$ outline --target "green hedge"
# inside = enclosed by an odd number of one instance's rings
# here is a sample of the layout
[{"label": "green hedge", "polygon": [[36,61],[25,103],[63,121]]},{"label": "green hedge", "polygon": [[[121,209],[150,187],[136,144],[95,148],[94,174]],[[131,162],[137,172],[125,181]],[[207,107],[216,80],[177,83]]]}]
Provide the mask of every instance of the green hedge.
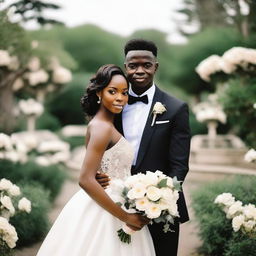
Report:
[{"label": "green hedge", "polygon": [[6,160],[0,160],[0,177],[4,177],[10,180],[14,183],[18,183],[24,181],[27,183],[36,182],[44,187],[45,190],[49,191],[50,200],[54,200],[60,191],[65,179],[67,175],[63,167],[63,169],[58,165],[52,165],[47,167],[38,165],[33,162],[28,162],[23,164],[19,163],[14,163],[10,161]]},{"label": "green hedge", "polygon": [[198,189],[192,193],[192,206],[194,210],[196,218],[199,224],[199,235],[203,243],[199,250],[203,255],[212,256],[230,256],[255,255],[256,238],[251,238],[248,236],[244,235],[240,232],[235,233],[232,228],[231,220],[227,219],[225,214],[221,208],[214,203],[216,196],[224,192],[231,193],[237,200],[241,200],[245,204],[251,203],[256,205],[256,195],[255,191],[256,183],[256,176],[250,176],[242,175],[240,176],[230,177],[224,180],[213,182],[215,183],[210,183]]},{"label": "green hedge", "polygon": [[45,191],[45,189],[37,183],[33,183],[29,184],[23,182],[18,184],[20,187],[22,192],[22,196],[24,196],[31,201],[31,211],[29,214],[24,212],[19,213],[10,219],[10,223],[15,227],[18,235],[17,248],[30,245],[31,244],[38,241],[44,237],[49,230],[49,226],[48,213],[50,205],[49,200],[49,193]]}]

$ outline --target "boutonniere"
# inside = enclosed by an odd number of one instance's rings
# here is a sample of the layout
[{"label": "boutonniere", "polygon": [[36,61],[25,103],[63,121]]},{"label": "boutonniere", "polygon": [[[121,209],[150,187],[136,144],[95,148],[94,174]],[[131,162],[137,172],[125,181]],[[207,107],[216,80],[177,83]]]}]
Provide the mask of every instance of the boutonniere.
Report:
[{"label": "boutonniere", "polygon": [[160,102],[156,102],[154,106],[152,111],[153,117],[153,119],[151,125],[152,126],[154,125],[157,115],[160,114],[165,113],[163,112],[167,111],[164,105]]}]

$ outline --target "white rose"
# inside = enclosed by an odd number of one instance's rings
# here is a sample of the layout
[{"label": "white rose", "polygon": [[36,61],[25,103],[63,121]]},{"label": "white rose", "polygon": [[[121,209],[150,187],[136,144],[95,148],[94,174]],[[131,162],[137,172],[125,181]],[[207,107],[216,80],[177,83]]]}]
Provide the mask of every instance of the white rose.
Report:
[{"label": "white rose", "polygon": [[55,68],[54,67],[53,74],[53,82],[58,84],[62,84],[70,82],[72,78],[72,74],[71,74],[70,70],[67,69],[63,67],[59,66]]},{"label": "white rose", "polygon": [[243,212],[246,218],[251,219],[255,219],[256,221],[256,207],[254,205],[250,204],[246,205],[243,207]]},{"label": "white rose", "polygon": [[135,184],[135,185],[131,190],[130,189],[127,195],[128,198],[131,199],[136,199],[143,198],[146,192],[146,188],[145,188],[144,184],[140,183],[139,183]]},{"label": "white rose", "polygon": [[250,232],[255,228],[256,224],[256,222],[251,220],[247,221],[246,220],[243,224],[243,226],[246,232]]},{"label": "white rose", "polygon": [[153,108],[153,111],[152,112],[156,114],[161,114],[166,111],[166,109],[162,103],[160,102],[156,102]]},{"label": "white rose", "polygon": [[23,197],[23,198],[19,200],[18,205],[19,210],[24,211],[28,213],[32,212],[31,211],[31,203],[27,198]]},{"label": "white rose", "polygon": [[3,207],[4,207],[9,210],[9,211],[12,217],[15,213],[15,209],[12,202],[10,197],[8,196],[3,196],[2,198],[1,196],[0,202],[2,203]]},{"label": "white rose", "polygon": [[232,195],[231,193],[221,193],[223,194],[218,195],[215,200],[214,203],[218,204],[222,204],[226,206],[231,206],[233,203],[234,205],[235,199]]},{"label": "white rose", "polygon": [[235,217],[232,219],[232,226],[234,231],[236,232],[240,229],[243,224],[245,220],[245,217],[243,215],[239,215]]},{"label": "white rose", "polygon": [[161,209],[158,204],[150,203],[147,207],[145,211],[147,217],[151,219],[158,218],[161,214]]},{"label": "white rose", "polygon": [[139,176],[137,175],[133,175],[129,177],[125,180],[124,185],[128,188],[132,188],[138,181],[139,183]]},{"label": "white rose", "polygon": [[16,246],[16,242],[18,239],[18,237],[15,229],[5,218],[1,217],[0,218],[0,231],[1,237],[7,244],[9,248],[14,248]]},{"label": "white rose", "polygon": [[135,201],[136,209],[138,209],[140,211],[145,211],[149,206],[149,200],[145,197],[138,199]]},{"label": "white rose", "polygon": [[154,186],[149,186],[147,189],[146,196],[147,194],[148,199],[152,201],[156,201],[160,199],[162,195],[161,190],[158,188]]},{"label": "white rose", "polygon": [[158,182],[158,178],[157,174],[153,172],[148,171],[147,170],[146,175],[143,176],[141,180],[142,183],[146,185],[144,186],[149,186],[151,185],[156,186]]},{"label": "white rose", "polygon": [[0,190],[8,190],[12,187],[13,183],[10,181],[4,178],[3,177],[0,181]]},{"label": "white rose", "polygon": [[13,184],[9,189],[8,191],[10,195],[15,196],[17,196],[21,194],[20,189],[18,186]]},{"label": "white rose", "polygon": [[227,212],[227,218],[231,219],[232,218],[236,215],[238,215],[238,214],[243,212],[243,208],[242,203],[241,201],[236,201],[236,202],[232,204],[229,208]]}]

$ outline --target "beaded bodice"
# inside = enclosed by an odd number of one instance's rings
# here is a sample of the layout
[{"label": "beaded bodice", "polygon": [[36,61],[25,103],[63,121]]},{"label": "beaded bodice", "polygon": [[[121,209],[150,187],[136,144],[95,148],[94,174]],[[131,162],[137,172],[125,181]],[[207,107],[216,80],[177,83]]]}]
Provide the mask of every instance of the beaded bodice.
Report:
[{"label": "beaded bodice", "polygon": [[101,164],[101,171],[108,174],[111,178],[115,178],[124,180],[125,179],[129,176],[131,175],[131,166],[133,159],[134,155],[134,151],[131,144],[123,137],[121,137],[117,143],[112,147],[110,149],[106,150],[103,156]]}]

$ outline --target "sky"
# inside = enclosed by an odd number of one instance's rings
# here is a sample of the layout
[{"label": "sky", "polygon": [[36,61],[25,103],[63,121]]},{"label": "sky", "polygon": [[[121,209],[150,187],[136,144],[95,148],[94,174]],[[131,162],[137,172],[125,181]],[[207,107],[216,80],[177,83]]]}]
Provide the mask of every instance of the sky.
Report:
[{"label": "sky", "polygon": [[[175,11],[182,6],[182,0],[131,0],[127,1],[119,0],[47,0],[47,2],[52,2],[62,6],[63,9],[51,11],[46,13],[48,17],[53,17],[64,22],[68,26],[75,26],[88,23],[97,25],[108,31],[116,33],[123,36],[127,36],[136,30],[141,29],[149,29],[153,28],[167,33],[168,35],[167,39],[171,42],[183,41],[176,31],[176,23],[174,19]],[[11,0],[6,0],[6,2],[11,2]],[[31,26],[27,28],[33,28],[33,25]]]}]

